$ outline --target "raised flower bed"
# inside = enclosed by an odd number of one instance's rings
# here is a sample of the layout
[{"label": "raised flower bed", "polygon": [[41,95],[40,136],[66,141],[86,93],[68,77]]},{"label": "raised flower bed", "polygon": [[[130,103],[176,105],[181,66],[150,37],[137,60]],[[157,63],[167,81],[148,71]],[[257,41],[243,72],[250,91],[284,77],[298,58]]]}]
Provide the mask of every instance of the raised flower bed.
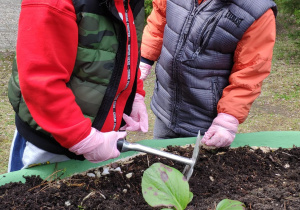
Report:
[{"label": "raised flower bed", "polygon": [[[193,199],[188,205],[186,209],[214,209],[219,201],[226,198],[243,202],[247,209],[298,209],[300,205],[300,148],[300,132],[260,132],[247,134],[238,134],[232,147],[237,147],[231,149],[214,153],[202,150],[194,172],[189,182],[191,191],[194,195]],[[159,157],[151,155],[145,155],[129,158],[134,152],[123,153],[121,158],[128,157],[119,161],[109,161],[99,164],[92,164],[88,162],[72,161],[41,166],[1,175],[0,180],[0,198],[1,208],[8,209],[153,209],[143,199],[141,187],[141,181],[144,170],[156,162],[160,162],[182,171],[184,165]],[[178,147],[194,143],[195,138],[185,138],[183,139],[157,140],[146,140],[139,143],[153,147],[166,147],[171,152],[177,153],[183,156],[190,157],[193,150],[192,146]],[[261,149],[253,148],[248,146],[267,146],[268,148]],[[109,174],[103,175],[107,170]],[[23,184],[26,176],[27,182]],[[31,175],[39,175],[39,178]],[[272,149],[281,147],[280,149]]]}]

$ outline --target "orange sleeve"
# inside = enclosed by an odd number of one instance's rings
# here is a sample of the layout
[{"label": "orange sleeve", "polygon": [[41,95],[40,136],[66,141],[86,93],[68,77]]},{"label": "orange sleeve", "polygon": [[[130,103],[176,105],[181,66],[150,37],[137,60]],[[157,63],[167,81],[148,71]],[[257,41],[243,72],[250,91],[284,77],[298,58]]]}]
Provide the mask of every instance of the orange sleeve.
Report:
[{"label": "orange sleeve", "polygon": [[237,46],[234,57],[234,64],[229,80],[229,85],[223,90],[223,94],[217,106],[218,113],[227,113],[237,118],[240,123],[244,122],[248,115],[252,104],[261,92],[262,83],[265,78],[270,74],[273,51],[276,35],[275,17],[272,10],[270,8],[268,11],[252,24],[242,37]]},{"label": "orange sleeve", "polygon": [[150,60],[155,61],[157,60],[161,52],[163,41],[164,28],[166,24],[166,0],[153,0],[153,8],[151,13],[148,17],[147,20],[147,24],[144,29],[143,33],[141,49],[141,56],[145,58]]}]

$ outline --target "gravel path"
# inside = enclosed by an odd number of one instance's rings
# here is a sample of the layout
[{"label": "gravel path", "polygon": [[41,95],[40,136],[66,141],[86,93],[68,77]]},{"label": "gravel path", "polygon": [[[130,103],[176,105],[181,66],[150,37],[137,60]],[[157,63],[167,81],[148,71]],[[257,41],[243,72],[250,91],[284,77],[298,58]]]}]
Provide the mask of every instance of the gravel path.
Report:
[{"label": "gravel path", "polygon": [[19,14],[20,10],[21,0],[1,0],[0,7],[0,51],[14,51],[15,49],[17,35],[17,31]]}]

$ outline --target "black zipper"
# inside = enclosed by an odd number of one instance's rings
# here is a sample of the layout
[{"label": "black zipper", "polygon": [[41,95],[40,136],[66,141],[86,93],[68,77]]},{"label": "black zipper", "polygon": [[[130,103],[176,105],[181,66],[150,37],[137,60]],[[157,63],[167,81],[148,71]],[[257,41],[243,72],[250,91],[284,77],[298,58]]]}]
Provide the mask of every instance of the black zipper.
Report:
[{"label": "black zipper", "polygon": [[180,101],[179,95],[180,85],[180,81],[178,77],[176,58],[180,53],[179,53],[184,45],[185,43],[190,30],[193,25],[194,20],[196,15],[209,5],[212,1],[213,0],[202,1],[198,6],[198,0],[195,0],[194,3],[192,11],[187,19],[186,23],[184,23],[184,28],[185,28],[179,39],[179,43],[174,55],[174,60],[172,68],[173,72],[173,77],[175,80],[175,102],[173,106],[172,114],[171,119],[173,129],[176,125],[177,119],[177,110],[179,105],[178,105]]},{"label": "black zipper", "polygon": [[123,0],[125,12],[125,17],[124,17],[126,21],[128,43],[127,46],[127,82],[125,88],[121,91],[120,92],[115,98],[113,102],[113,113],[114,123],[113,130],[115,130],[117,121],[116,111],[116,107],[117,101],[122,92],[128,88],[130,82],[131,76],[131,70],[130,72],[131,66],[131,33],[129,21],[128,14],[128,0]]},{"label": "black zipper", "polygon": [[[93,122],[92,127],[96,128],[100,131],[106,119],[110,108],[112,103],[114,103],[115,95],[118,88],[120,79],[122,75],[122,71],[124,67],[124,61],[123,56],[126,52],[126,45],[123,49],[121,44],[126,43],[127,39],[126,37],[125,39],[127,33],[123,21],[119,18],[118,18],[110,12],[108,12],[109,17],[118,22],[122,22],[120,29],[120,32],[118,36],[118,41],[120,44],[119,49],[116,55],[116,64],[115,70],[118,69],[122,69],[118,72],[114,71],[107,89],[102,101],[103,101],[102,103]],[[110,7],[112,6],[107,2],[107,5],[108,11],[111,11]],[[127,8],[128,10],[128,6],[127,4]],[[105,101],[107,103],[103,103]]]}]

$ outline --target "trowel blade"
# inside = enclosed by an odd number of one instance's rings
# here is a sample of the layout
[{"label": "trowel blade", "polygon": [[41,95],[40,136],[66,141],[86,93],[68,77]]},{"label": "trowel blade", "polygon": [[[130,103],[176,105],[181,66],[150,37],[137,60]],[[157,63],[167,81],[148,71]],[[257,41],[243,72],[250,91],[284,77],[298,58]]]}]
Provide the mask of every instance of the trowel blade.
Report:
[{"label": "trowel blade", "polygon": [[186,165],[183,171],[183,173],[185,176],[188,182],[194,170],[194,165],[195,165],[197,161],[199,156],[199,153],[201,142],[202,137],[199,130],[196,140],[196,141],[193,152],[192,156],[191,160],[192,158],[193,164],[191,165]]}]

